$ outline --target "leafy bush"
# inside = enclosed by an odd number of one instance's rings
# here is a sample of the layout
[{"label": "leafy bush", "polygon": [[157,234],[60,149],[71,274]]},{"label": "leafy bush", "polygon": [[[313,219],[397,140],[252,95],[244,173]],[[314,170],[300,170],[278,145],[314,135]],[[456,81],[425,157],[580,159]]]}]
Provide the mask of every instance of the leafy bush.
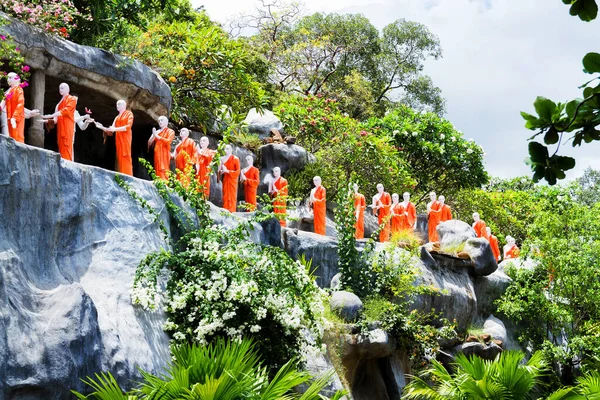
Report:
[{"label": "leafy bush", "polygon": [[[310,382],[312,377],[308,373],[298,371],[296,362],[292,360],[284,364],[274,376],[273,380],[269,380],[268,371],[261,363],[259,354],[252,341],[245,339],[239,342],[220,339],[213,344],[204,346],[192,345],[172,346],[173,362],[166,372],[159,376],[142,371],[144,381],[132,391],[124,394],[111,373],[96,375],[96,380],[88,377],[84,382],[95,390],[86,396],[73,390],[78,399],[117,400],[160,399],[252,399],[259,400],[284,399],[320,400],[327,399],[317,394],[327,385],[333,373],[326,374]],[[297,385],[309,383],[309,387],[303,396],[292,391]],[[345,393],[339,392],[332,399],[340,398]]]},{"label": "leafy bush", "polygon": [[[18,74],[21,80],[21,87],[25,87],[28,86],[27,80],[30,75],[30,67],[26,64],[23,56],[20,51],[20,50],[10,36],[0,35],[0,57],[3,61],[0,65],[0,75],[5,76],[12,71]],[[4,99],[5,91],[0,91],[0,100]]]}]

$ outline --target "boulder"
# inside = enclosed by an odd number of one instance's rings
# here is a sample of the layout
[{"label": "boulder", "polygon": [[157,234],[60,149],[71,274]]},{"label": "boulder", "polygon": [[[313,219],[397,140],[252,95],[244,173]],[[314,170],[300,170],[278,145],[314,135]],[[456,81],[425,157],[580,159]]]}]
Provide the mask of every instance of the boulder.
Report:
[{"label": "boulder", "polygon": [[[301,231],[314,232],[314,217],[312,209],[308,207],[305,203],[301,203],[295,207],[288,207],[288,221],[287,226],[292,229],[297,229]],[[329,218],[329,214],[326,217],[326,236],[334,238],[337,238],[337,228],[335,222]]]},{"label": "boulder", "polygon": [[[344,291],[337,291],[331,294],[330,305],[331,311],[335,313],[348,322],[353,322],[357,320],[363,308],[363,303],[355,294]],[[364,342],[368,344],[371,342]]]},{"label": "boulder", "polygon": [[336,291],[340,290],[341,286],[341,273],[337,273],[331,280],[330,284],[330,288],[332,291]]},{"label": "boulder", "polygon": [[423,313],[428,313],[434,310],[437,313],[441,313],[441,317],[456,321],[458,331],[464,332],[472,322],[476,314],[477,306],[477,299],[474,291],[473,284],[467,269],[463,268],[442,268],[438,267],[430,268],[426,266],[422,261],[416,260],[414,265],[418,268],[421,275],[417,280],[417,284],[422,284],[434,288],[435,294],[421,294],[417,295],[413,304],[412,308]]},{"label": "boulder", "polygon": [[493,342],[486,343],[476,342],[468,342],[455,346],[452,351],[453,355],[460,353],[462,353],[467,356],[476,355],[486,360],[494,360],[498,354],[499,354],[503,351],[502,347]]},{"label": "boulder", "polygon": [[484,276],[492,274],[499,267],[494,256],[489,243],[485,238],[472,238],[467,240],[463,251],[468,253],[473,263],[473,266],[470,272],[473,276]]},{"label": "boulder", "polygon": [[300,231],[289,228],[285,228],[283,232],[283,241],[285,251],[294,259],[298,259],[303,255],[308,261],[312,260],[312,267],[315,268],[315,274],[317,277],[317,284],[323,288],[329,286],[333,277],[339,272],[338,267],[337,240],[329,237],[308,232]]},{"label": "boulder", "polygon": [[507,343],[508,337],[506,329],[502,321],[492,315],[490,315],[485,321],[483,327],[483,331],[488,334],[492,336],[493,339],[499,340],[503,342],[503,343]]},{"label": "boulder", "polygon": [[477,312],[479,316],[483,318],[495,312],[497,308],[494,302],[502,296],[512,280],[504,273],[499,269],[487,276],[473,277],[474,288],[477,300]]},{"label": "boulder", "polygon": [[436,228],[440,244],[444,246],[460,245],[458,244],[465,242],[469,239],[476,237],[474,230],[469,224],[459,220],[451,220],[440,223]]},{"label": "boulder", "polygon": [[260,158],[261,182],[267,173],[271,174],[274,167],[280,167],[282,175],[285,176],[293,170],[302,170],[308,164],[316,161],[315,157],[302,147],[294,144],[268,144],[258,148],[258,157]]},{"label": "boulder", "polygon": [[255,107],[249,110],[244,122],[247,126],[250,133],[257,134],[262,139],[269,137],[272,129],[275,129],[279,131],[283,131],[283,125],[277,116],[275,116],[273,112],[269,110],[263,110],[261,114]]}]

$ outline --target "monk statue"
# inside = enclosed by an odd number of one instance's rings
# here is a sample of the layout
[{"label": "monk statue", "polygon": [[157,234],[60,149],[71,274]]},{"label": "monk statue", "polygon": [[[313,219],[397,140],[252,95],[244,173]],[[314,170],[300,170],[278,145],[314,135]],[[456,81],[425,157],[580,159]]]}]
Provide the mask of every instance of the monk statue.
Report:
[{"label": "monk statue", "polygon": [[281,171],[279,167],[273,167],[273,179],[268,181],[269,186],[268,190],[269,194],[273,199],[273,211],[279,222],[282,227],[286,227],[286,221],[288,188],[288,181],[281,176]]},{"label": "monk statue", "polygon": [[408,213],[406,209],[403,204],[399,202],[399,196],[397,193],[393,193],[391,199],[392,197],[391,212],[391,232],[392,238],[396,234],[400,233],[401,231],[410,229],[410,225],[408,219]]},{"label": "monk statue", "polygon": [[438,242],[439,240],[437,233],[437,227],[441,221],[442,208],[442,204],[439,203],[436,197],[436,193],[431,191],[430,196],[430,201],[427,205],[428,221],[428,234],[429,242]]},{"label": "monk statue", "polygon": [[210,166],[217,151],[208,148],[209,142],[208,137],[204,136],[200,140],[200,145],[197,149],[198,153],[197,154],[196,175],[198,184],[202,189],[204,193],[204,197],[208,200],[210,193]]},{"label": "monk statue", "polygon": [[24,143],[25,109],[25,104],[23,88],[20,86],[21,82],[19,75],[13,72],[7,73],[7,80],[9,88],[5,94],[5,98],[3,107],[6,111],[8,129],[8,133],[10,137],[21,143]]},{"label": "monk statue", "polygon": [[520,251],[518,247],[515,242],[514,238],[510,236],[507,236],[506,239],[507,244],[503,247],[504,257],[505,260],[509,259],[513,259],[519,257],[519,253]]},{"label": "monk statue", "polygon": [[237,199],[238,181],[240,173],[240,162],[238,157],[233,154],[233,147],[229,144],[225,146],[225,156],[221,157],[221,162],[219,168],[219,173],[221,177],[223,198],[223,207],[231,212],[235,212],[237,207]]},{"label": "monk statue", "polygon": [[160,129],[152,128],[152,133],[148,141],[148,149],[154,145],[154,167],[156,176],[166,181],[168,180],[168,172],[170,172],[171,148],[171,143],[175,137],[175,133],[172,129],[168,128],[168,118],[165,116],[159,116],[157,121]]},{"label": "monk statue", "polygon": [[318,176],[313,177],[313,182],[315,186],[311,191],[309,201],[313,209],[314,219],[314,233],[322,235],[326,235],[326,191],[322,184],[321,178]]},{"label": "monk statue", "polygon": [[486,225],[484,221],[480,219],[480,217],[479,213],[475,212],[474,214],[473,212],[473,218],[474,222],[472,226],[475,231],[477,237],[483,237],[487,239],[489,242],[489,237],[488,239],[487,234]]},{"label": "monk statue", "polygon": [[197,151],[197,146],[194,140],[189,137],[189,130],[186,128],[182,128],[179,133],[180,141],[176,146],[172,155],[175,159],[176,171],[176,176],[178,180],[183,186],[187,188],[190,182],[190,174],[196,161]]},{"label": "monk statue", "polygon": [[245,201],[248,206],[247,211],[252,211],[256,210],[257,204],[257,191],[260,180],[260,176],[259,171],[253,164],[254,160],[252,155],[247,155],[246,160],[247,166],[241,171],[240,178],[240,182],[243,184],[244,188]]},{"label": "monk statue", "polygon": [[133,174],[131,149],[132,135],[132,129],[134,118],[133,113],[129,110],[127,110],[127,103],[123,100],[118,100],[116,103],[116,107],[118,114],[114,120],[112,125],[108,127],[104,127],[101,123],[96,122],[95,125],[109,136],[113,136],[113,132],[116,133],[115,141],[116,149],[116,153],[117,171],[123,174],[132,176]]},{"label": "monk statue", "polygon": [[404,208],[407,216],[407,220],[410,228],[413,230],[417,219],[416,208],[412,202],[410,202],[410,195],[408,192],[404,192],[406,193],[403,193],[403,200],[402,205]]},{"label": "monk statue", "polygon": [[373,212],[378,218],[378,223],[381,229],[380,234],[380,242],[384,242],[389,241],[390,237],[390,223],[389,218],[391,210],[391,198],[390,194],[384,191],[384,186],[381,184],[377,184],[377,189],[378,193],[372,198],[372,204]]},{"label": "monk statue", "polygon": [[438,203],[441,204],[441,211],[440,216],[441,214],[440,222],[444,222],[447,221],[452,220],[452,216],[451,209],[446,203],[445,205],[445,196],[441,195],[438,198]]},{"label": "monk statue", "polygon": [[358,192],[359,187],[357,183],[354,183],[353,187],[354,193],[354,201],[355,217],[356,221],[355,226],[355,239],[364,239],[364,212],[366,208],[366,201],[364,196]]},{"label": "monk statue", "polygon": [[486,227],[486,231],[490,245],[491,248],[495,258],[498,263],[500,260],[500,253],[498,241],[496,236],[492,235],[490,227]]},{"label": "monk statue", "polygon": [[63,82],[59,86],[59,92],[62,97],[60,102],[57,105],[53,114],[48,114],[43,116],[44,120],[53,119],[57,128],[57,139],[59,152],[62,158],[66,160],[73,161],[73,148],[75,125],[75,111],[77,104],[77,97],[70,95],[70,89],[68,84]]}]

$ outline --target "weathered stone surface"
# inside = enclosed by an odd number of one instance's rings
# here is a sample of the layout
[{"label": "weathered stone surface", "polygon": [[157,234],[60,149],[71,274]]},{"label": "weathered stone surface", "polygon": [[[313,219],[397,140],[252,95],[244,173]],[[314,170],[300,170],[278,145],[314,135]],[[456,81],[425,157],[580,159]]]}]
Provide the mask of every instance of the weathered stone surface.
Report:
[{"label": "weathered stone surface", "polygon": [[436,294],[429,295],[423,294],[417,296],[412,308],[428,314],[433,309],[444,317],[450,320],[456,319],[457,323],[457,329],[460,331],[465,331],[472,321],[476,313],[477,301],[471,279],[467,270],[463,268],[428,268],[421,262],[414,262],[420,271],[421,275],[417,281],[418,283],[430,286],[436,289]]},{"label": "weathered stone surface", "polygon": [[436,228],[440,243],[442,246],[455,245],[465,242],[469,239],[476,237],[474,230],[469,224],[459,220],[450,220],[440,223]]},{"label": "weathered stone surface", "polygon": [[294,229],[286,228],[283,233],[284,248],[291,257],[297,259],[303,254],[307,260],[312,260],[312,267],[316,269],[317,282],[320,287],[328,287],[332,279],[338,272],[337,240],[329,237],[302,231],[295,231]]},{"label": "weathered stone surface", "polygon": [[330,286],[331,290],[335,291],[340,290],[341,286],[341,273],[337,273],[332,279],[330,283]]},{"label": "weathered stone surface", "polygon": [[315,161],[314,156],[308,152],[303,147],[293,144],[268,144],[258,148],[258,157],[260,158],[261,174],[261,182],[267,173],[272,174],[273,167],[280,167],[282,175],[285,176],[292,170],[302,170],[306,165]]},{"label": "weathered stone surface", "polygon": [[420,236],[423,238],[424,242],[428,242],[428,223],[427,214],[418,214],[417,216],[417,220],[415,224],[415,232]]},{"label": "weathered stone surface", "polygon": [[493,339],[501,340],[503,343],[507,343],[508,339],[507,332],[505,327],[502,321],[492,315],[490,315],[484,323],[483,327],[483,331],[492,336]]},{"label": "weathered stone surface", "polygon": [[477,313],[484,318],[489,315],[495,312],[497,307],[495,306],[494,302],[501,297],[512,280],[504,273],[499,269],[489,275],[481,277],[474,277],[473,280],[477,301]]},{"label": "weathered stone surface", "polygon": [[127,60],[123,57],[94,47],[80,45],[60,38],[55,35],[49,35],[36,28],[7,17],[4,13],[0,13],[0,19],[7,19],[10,23],[0,27],[0,31],[10,35],[18,43],[22,53],[30,67],[34,69],[43,70],[47,75],[57,77],[79,84],[116,100],[122,98],[127,99],[129,105],[135,109],[144,109],[153,119],[161,115],[167,115],[171,105],[171,92],[169,87],[157,73],[138,61]]},{"label": "weathered stone surface", "polygon": [[475,276],[484,276],[492,274],[499,267],[495,259],[489,243],[485,238],[472,238],[467,240],[463,251],[469,254],[470,257],[473,262],[473,267],[471,270],[471,274]]},{"label": "weathered stone surface", "polygon": [[468,356],[472,355],[476,355],[484,359],[489,360],[494,360],[498,354],[502,353],[502,348],[493,342],[487,343],[473,342],[469,342],[454,347],[452,351],[454,355],[462,353]]},{"label": "weathered stone surface", "polygon": [[262,139],[266,138],[270,136],[271,129],[275,129],[279,131],[283,131],[283,125],[277,116],[275,116],[271,110],[263,110],[262,114],[257,111],[256,108],[251,108],[243,123],[247,124],[249,132],[256,134]]},{"label": "weathered stone surface", "polygon": [[[344,291],[337,291],[332,293],[330,300],[330,305],[331,311],[335,313],[348,322],[353,322],[357,320],[363,308],[363,303],[355,294]],[[377,338],[375,343],[381,338]],[[369,344],[372,342],[365,343],[365,345]]]},{"label": "weathered stone surface", "polygon": [[[102,371],[110,371],[123,387],[130,387],[131,381],[139,378],[138,367],[158,374],[170,360],[168,338],[162,329],[164,318],[163,314],[143,311],[132,306],[129,294],[138,262],[147,254],[167,246],[158,225],[149,214],[116,183],[112,172],[63,160],[55,153],[17,143],[0,135],[0,213],[3,219],[0,229],[0,399],[71,399],[70,389],[85,390],[80,378]],[[171,226],[165,206],[152,183],[129,177],[122,178],[159,213],[166,226]],[[241,219],[211,204],[211,214],[217,223],[234,227]],[[256,242],[275,241],[256,223],[250,237]]]}]

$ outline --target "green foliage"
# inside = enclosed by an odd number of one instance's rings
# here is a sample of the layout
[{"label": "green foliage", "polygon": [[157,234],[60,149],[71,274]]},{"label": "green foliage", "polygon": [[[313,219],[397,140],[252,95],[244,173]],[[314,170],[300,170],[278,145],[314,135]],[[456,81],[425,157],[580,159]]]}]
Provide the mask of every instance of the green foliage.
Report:
[{"label": "green foliage", "polygon": [[529,230],[530,239],[524,248],[537,262],[532,270],[509,269],[508,274],[513,280],[503,296],[498,302],[500,311],[519,324],[521,331],[520,340],[544,351],[548,359],[561,365],[561,377],[565,383],[571,383],[575,370],[582,363],[594,362],[593,356],[600,351],[600,315],[596,301],[600,295],[600,282],[589,277],[597,275],[597,261],[600,257],[600,221],[597,216],[600,209],[600,204],[592,207],[574,202],[567,189],[554,189],[555,196],[548,198],[549,207],[538,213]]},{"label": "green foliage", "polygon": [[321,176],[329,194],[335,197],[340,190],[345,190],[346,184],[352,177],[362,188],[373,188],[378,183],[382,183],[389,191],[397,191],[409,186],[412,182],[404,164],[390,138],[373,134],[360,126],[359,122],[339,113],[337,101],[318,96],[289,96],[274,110],[286,127],[286,133],[297,137],[299,144],[314,152],[317,162],[307,166],[304,170],[293,173],[289,178],[290,193],[294,196],[301,197],[308,192],[313,175]]},{"label": "green foliage", "polygon": [[[181,399],[198,400],[205,399],[226,400],[239,399],[272,400],[278,399],[323,400],[328,399],[318,394],[329,382],[332,376],[331,372],[313,380],[309,373],[297,370],[297,363],[293,360],[287,362],[274,375],[273,379],[269,380],[268,370],[262,364],[255,345],[251,340],[229,341],[219,339],[212,344],[204,346],[192,345],[172,346],[173,362],[164,374],[158,376],[142,371],[143,380],[138,387],[129,393],[124,394],[111,374],[96,374],[96,379],[88,378],[82,381],[95,390],[86,396],[74,391],[78,399],[117,400],[162,399]],[[304,395],[292,392],[294,388],[301,384],[310,384]],[[338,398],[344,393],[338,392],[334,398]]]},{"label": "green foliage", "polygon": [[[494,399],[498,400],[511,399],[515,400],[532,398],[535,391],[541,384],[541,378],[547,370],[547,366],[540,352],[533,354],[529,360],[524,361],[525,354],[521,352],[505,351],[498,355],[494,361],[484,360],[476,356],[468,357],[459,353],[455,358],[455,371],[452,375],[438,360],[432,360],[432,368],[428,369],[419,377],[415,377],[404,389],[403,399],[433,399],[438,400],[447,399],[451,400],[474,399]],[[433,387],[427,382],[433,381]]]},{"label": "green foliage", "polygon": [[345,282],[359,282],[362,271],[360,271],[358,262],[359,256],[356,246],[355,231],[356,220],[354,202],[354,196],[353,183],[349,182],[347,186],[347,190],[339,190],[336,200],[337,206],[334,211],[335,221],[338,232],[338,245],[337,249],[338,259],[338,268],[342,278],[342,283],[345,287]]},{"label": "green foliage", "polygon": [[[299,10],[297,6],[275,2],[262,9],[258,9],[258,15],[244,17],[237,24],[259,29],[249,41],[270,64],[269,81],[274,88],[287,93],[320,94],[340,100],[343,111],[356,118],[366,118],[377,114],[382,115],[387,108],[398,103],[409,104],[420,109],[427,108],[439,113],[444,112],[444,101],[440,95],[440,90],[433,85],[430,78],[422,74],[424,60],[441,56],[439,41],[424,25],[401,19],[389,24],[380,33],[367,18],[359,14],[332,14],[317,13],[299,18]],[[406,95],[401,98],[391,96],[395,89],[400,89]]]},{"label": "green foliage", "polygon": [[575,194],[577,201],[587,206],[591,207],[600,202],[600,171],[592,169],[588,167],[580,178],[577,179],[579,191]]},{"label": "green foliage", "polygon": [[409,172],[416,181],[412,190],[414,202],[419,203],[425,199],[430,191],[435,191],[440,194],[446,194],[449,199],[448,192],[466,188],[479,188],[489,180],[483,164],[483,149],[471,140],[465,140],[460,132],[455,129],[450,122],[432,113],[418,112],[402,105],[382,118],[371,118],[364,124],[364,128],[372,132],[379,137],[389,137],[395,145]]},{"label": "green foliage", "polygon": [[212,123],[245,114],[250,107],[262,107],[266,102],[265,92],[261,84],[256,81],[246,68],[247,52],[243,44],[228,37],[221,27],[212,22],[203,12],[192,12],[187,19],[169,21],[167,16],[160,14],[158,18],[149,19],[146,30],[138,29],[120,45],[120,52],[125,55],[134,58],[155,69],[171,86],[174,102],[173,113],[176,121],[198,125],[200,129],[206,131],[212,127]]},{"label": "green foliage", "polygon": [[[544,179],[551,185],[566,177],[565,172],[574,168],[577,163],[573,157],[562,156],[558,154],[562,144],[570,140],[573,147],[594,141],[600,140],[600,131],[596,129],[600,122],[598,115],[600,108],[600,84],[591,84],[600,78],[599,75],[580,86],[583,88],[582,98],[569,101],[565,103],[558,103],[544,97],[538,96],[534,104],[536,115],[521,112],[522,117],[526,120],[525,127],[536,132],[529,140],[529,158],[527,162],[533,171],[533,180],[537,182]],[[563,3],[570,5],[570,14],[578,17],[584,21],[591,21],[597,17],[598,7],[595,0],[563,0]],[[600,73],[600,53],[590,52],[584,56],[582,62],[585,73],[594,74]],[[543,144],[532,140],[543,134]],[[547,145],[557,145],[552,153]],[[569,134],[567,138],[563,138],[565,134]]]},{"label": "green foliage", "polygon": [[[21,87],[25,87],[28,85],[27,80],[30,75],[30,67],[25,64],[24,58],[16,44],[10,36],[0,35],[0,58],[3,62],[0,65],[0,74],[5,77],[9,72],[14,72],[18,74],[21,80]],[[0,100],[4,100],[5,96],[5,91],[0,91]],[[5,22],[0,18],[0,26]]]}]

